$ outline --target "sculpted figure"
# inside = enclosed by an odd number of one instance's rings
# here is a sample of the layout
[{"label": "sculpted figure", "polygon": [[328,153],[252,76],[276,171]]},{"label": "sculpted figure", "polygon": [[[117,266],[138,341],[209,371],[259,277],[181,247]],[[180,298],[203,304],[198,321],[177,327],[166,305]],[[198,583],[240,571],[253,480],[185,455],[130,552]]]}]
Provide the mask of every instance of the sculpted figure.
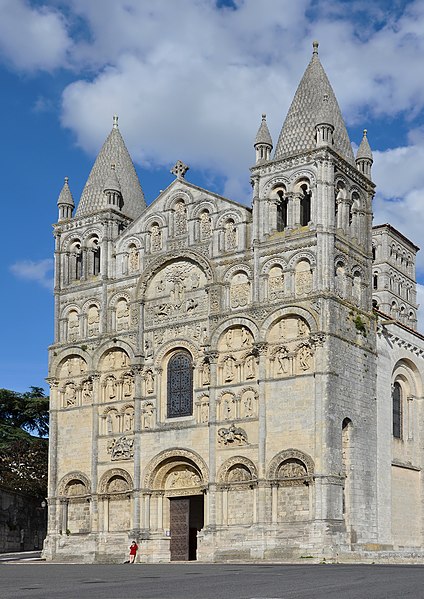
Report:
[{"label": "sculpted figure", "polygon": [[154,378],[153,374],[151,370],[147,370],[145,377],[146,385],[146,392],[149,394],[153,393],[154,389]]},{"label": "sculpted figure", "polygon": [[132,245],[130,249],[129,256],[129,267],[130,271],[137,271],[139,268],[139,253],[135,245]]},{"label": "sculpted figure", "polygon": [[202,381],[203,385],[209,385],[210,383],[210,365],[208,362],[204,362],[202,372]]},{"label": "sculpted figure", "polygon": [[208,422],[209,412],[209,405],[207,402],[203,402],[201,405],[201,409],[200,418],[201,422],[204,423]]},{"label": "sculpted figure", "polygon": [[206,239],[210,237],[211,235],[211,220],[208,212],[206,211],[205,211],[200,214],[200,233],[201,239]]},{"label": "sculpted figure", "polygon": [[116,395],[116,383],[114,377],[108,377],[106,383],[106,399],[115,399]]},{"label": "sculpted figure", "polygon": [[155,224],[152,225],[151,230],[151,249],[154,253],[154,251],[159,251],[162,247],[162,234],[160,230],[159,225],[155,223]]},{"label": "sculpted figure", "polygon": [[237,246],[237,230],[234,221],[230,220],[225,223],[225,246],[227,250],[235,249]]},{"label": "sculpted figure", "polygon": [[241,341],[242,347],[246,346],[250,346],[252,343],[252,337],[250,333],[246,327],[242,327],[241,332]]},{"label": "sculpted figure", "polygon": [[132,376],[127,375],[124,377],[123,384],[123,396],[128,397],[132,396],[133,392],[133,381],[131,377]]},{"label": "sculpted figure", "polygon": [[299,354],[299,365],[301,369],[305,371],[310,369],[311,365],[312,354],[311,350],[309,346],[304,346],[300,349]]},{"label": "sculpted figure", "polygon": [[153,406],[150,404],[148,404],[143,411],[142,424],[143,429],[148,429],[152,428],[153,420]]},{"label": "sculpted figure", "polygon": [[279,365],[279,369],[278,373],[280,374],[282,373],[286,374],[288,372],[289,366],[289,360],[288,353],[286,348],[282,348],[278,353],[277,356],[277,360]]},{"label": "sculpted figure", "polygon": [[124,430],[127,431],[131,431],[133,430],[134,418],[134,412],[132,409],[128,409],[125,411],[124,418]]},{"label": "sculpted figure", "polygon": [[245,373],[246,379],[251,379],[255,377],[255,359],[253,355],[249,355],[246,359],[245,364]]},{"label": "sculpted figure", "polygon": [[93,391],[93,386],[91,381],[89,380],[88,380],[83,383],[82,391],[82,395],[83,403],[91,403]]},{"label": "sculpted figure", "polygon": [[229,329],[226,333],[225,341],[227,346],[227,348],[231,349],[232,348],[233,340],[233,330],[231,329]]},{"label": "sculpted figure", "polygon": [[186,211],[186,207],[183,201],[180,201],[175,204],[175,234],[178,235],[185,234],[187,226]]},{"label": "sculpted figure", "polygon": [[232,381],[234,377],[234,362],[232,358],[227,358],[226,362],[225,363],[225,381],[228,382]]},{"label": "sculpted figure", "polygon": [[76,388],[74,384],[70,383],[66,385],[65,392],[65,403],[66,407],[72,407],[76,405]]}]

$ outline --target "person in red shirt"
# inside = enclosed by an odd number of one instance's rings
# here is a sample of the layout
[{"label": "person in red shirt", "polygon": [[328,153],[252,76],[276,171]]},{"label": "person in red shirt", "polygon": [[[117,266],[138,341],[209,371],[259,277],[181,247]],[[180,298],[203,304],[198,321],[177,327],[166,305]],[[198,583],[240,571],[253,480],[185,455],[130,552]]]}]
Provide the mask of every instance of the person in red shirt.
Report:
[{"label": "person in red shirt", "polygon": [[130,546],[129,563],[135,563],[135,559],[137,554],[138,548],[137,542],[133,541]]}]

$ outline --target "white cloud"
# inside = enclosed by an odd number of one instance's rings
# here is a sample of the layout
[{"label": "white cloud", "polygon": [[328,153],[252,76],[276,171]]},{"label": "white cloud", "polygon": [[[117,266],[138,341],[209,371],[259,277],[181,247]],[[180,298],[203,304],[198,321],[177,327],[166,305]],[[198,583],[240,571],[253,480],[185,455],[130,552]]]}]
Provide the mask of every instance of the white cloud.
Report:
[{"label": "white cloud", "polygon": [[51,70],[67,64],[67,53],[72,43],[67,33],[64,18],[59,11],[46,5],[36,7],[31,5],[29,1],[21,0],[0,0],[0,58],[14,68],[20,70],[28,72],[38,70]]},{"label": "white cloud", "polygon": [[[93,74],[69,85],[63,94],[62,124],[76,133],[78,145],[95,154],[104,139],[113,113],[121,115],[121,127],[131,153],[137,162],[146,166],[168,165],[180,158],[196,169],[209,169],[227,179],[223,193],[236,193],[235,199],[250,201],[249,169],[254,157],[252,145],[262,112],[267,112],[269,126],[275,142],[294,92],[311,54],[311,39],[321,39],[321,58],[333,84],[347,122],[364,121],[367,125],[374,117],[404,115],[412,119],[424,106],[424,78],[420,77],[424,40],[424,7],[419,0],[408,3],[400,15],[383,6],[358,3],[355,11],[341,11],[341,2],[275,1],[238,0],[236,9],[217,9],[213,0],[191,0],[147,2],[106,0],[100,1],[70,0],[69,4],[74,14],[86,24],[90,35],[73,46],[72,63],[91,69]],[[374,30],[368,25],[370,16],[381,21],[384,14],[386,21]]]},{"label": "white cloud", "polygon": [[424,285],[420,284],[417,284],[417,303],[419,304],[418,315],[417,313],[418,319],[418,327],[417,327],[420,332],[424,331]]},{"label": "white cloud", "polygon": [[43,259],[38,261],[26,260],[14,263],[10,268],[11,272],[19,279],[36,282],[42,286],[52,290],[54,282],[53,277],[53,270],[54,264],[52,259]]},{"label": "white cloud", "polygon": [[[414,136],[419,143],[412,145],[374,153],[373,178],[377,186],[377,192],[374,202],[374,224],[389,223],[399,230],[417,245],[422,244],[423,232],[422,224],[424,220],[424,170],[422,166],[424,162],[424,140]],[[422,251],[417,254],[417,268],[419,276],[424,277],[424,246]]]}]

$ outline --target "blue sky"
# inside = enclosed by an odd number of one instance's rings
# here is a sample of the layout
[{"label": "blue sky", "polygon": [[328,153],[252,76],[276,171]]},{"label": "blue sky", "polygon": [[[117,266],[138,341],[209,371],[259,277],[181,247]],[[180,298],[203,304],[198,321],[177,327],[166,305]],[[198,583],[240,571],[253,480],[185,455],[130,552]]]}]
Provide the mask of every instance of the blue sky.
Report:
[{"label": "blue sky", "polygon": [[[56,201],[66,175],[76,202],[100,147],[112,127],[112,115],[118,113],[120,128],[135,163],[148,203],[174,178],[168,171],[179,158],[191,166],[186,179],[246,204],[250,202],[249,168],[254,162],[253,142],[262,112],[266,112],[274,144],[299,81],[310,59],[313,39],[320,40],[320,57],[336,93],[353,143],[359,144],[365,126],[374,154],[373,177],[379,188],[374,202],[375,224],[389,222],[421,246],[424,217],[424,8],[423,0],[295,0],[240,0],[216,2],[209,0],[0,0],[0,103],[3,139],[1,149],[3,259],[1,263],[2,342],[0,361],[0,387],[24,391],[31,385],[47,387],[44,381],[47,371],[47,347],[53,339],[52,257],[53,251],[52,223],[57,221]],[[424,305],[424,250],[418,259],[419,298]]]}]

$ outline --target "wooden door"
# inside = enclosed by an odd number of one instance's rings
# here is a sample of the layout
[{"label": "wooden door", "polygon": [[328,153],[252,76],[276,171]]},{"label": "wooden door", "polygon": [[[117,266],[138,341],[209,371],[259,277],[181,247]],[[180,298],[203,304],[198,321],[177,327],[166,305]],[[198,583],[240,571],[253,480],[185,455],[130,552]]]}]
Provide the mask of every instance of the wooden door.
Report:
[{"label": "wooden door", "polygon": [[190,498],[170,498],[170,530],[171,538],[170,543],[171,561],[185,561],[189,560],[189,524],[190,502]]}]

